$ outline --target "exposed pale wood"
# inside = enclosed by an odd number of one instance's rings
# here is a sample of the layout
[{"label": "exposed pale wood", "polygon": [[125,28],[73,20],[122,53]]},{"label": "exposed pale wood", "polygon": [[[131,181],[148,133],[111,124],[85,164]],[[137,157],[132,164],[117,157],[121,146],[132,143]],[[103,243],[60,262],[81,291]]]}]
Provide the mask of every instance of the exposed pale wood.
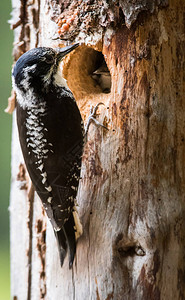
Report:
[{"label": "exposed pale wood", "polygon": [[[104,300],[151,299],[185,299],[185,263],[184,258],[185,236],[185,173],[184,168],[185,138],[185,103],[184,99],[185,85],[184,77],[185,53],[185,39],[184,35],[185,23],[185,5],[183,1],[170,0],[169,6],[162,9],[158,8],[151,14],[142,12],[129,30],[124,24],[115,30],[108,28],[103,39],[99,41],[99,33],[80,39],[95,49],[102,50],[112,77],[112,87],[110,95],[96,92],[86,71],[91,60],[87,46],[81,46],[64,61],[63,72],[76,98],[84,119],[86,121],[90,105],[102,101],[106,104],[100,108],[98,120],[109,126],[109,131],[91,126],[88,137],[88,141],[84,149],[82,175],[78,195],[78,210],[83,228],[83,233],[78,242],[76,259],[72,270],[68,270],[67,259],[62,269],[60,268],[57,245],[51,226],[46,219],[38,197],[34,198],[32,216],[30,212],[27,191],[21,190],[17,183],[17,175],[22,158],[19,147],[15,121],[13,125],[11,212],[11,261],[12,296],[21,299],[77,300],[98,299]],[[25,49],[41,45],[54,47],[62,46],[62,41],[51,39],[57,31],[57,25],[51,18],[52,9],[51,1],[40,0],[40,2],[34,1],[34,7],[40,4],[39,15],[40,32],[38,36],[32,22],[30,40]],[[32,234],[32,254],[30,260],[28,250],[30,234]],[[15,31],[15,39],[18,43],[21,28],[17,27]],[[28,215],[32,218],[32,228],[28,227]],[[31,263],[31,278],[29,278],[29,258]],[[31,21],[31,6],[29,6],[28,17]],[[27,288],[30,281],[30,290]]]},{"label": "exposed pale wood", "polygon": [[28,279],[28,256],[29,242],[28,217],[28,203],[26,199],[27,195],[26,190],[20,188],[24,187],[25,181],[17,181],[17,176],[20,164],[24,162],[21,154],[20,147],[18,142],[17,129],[15,119],[15,115],[14,113],[13,124],[13,138],[12,142],[13,146],[12,151],[12,175],[11,192],[10,215],[10,225],[11,231],[10,235],[11,241],[11,289],[12,295],[17,296],[23,299],[27,299],[28,282],[27,277]]}]

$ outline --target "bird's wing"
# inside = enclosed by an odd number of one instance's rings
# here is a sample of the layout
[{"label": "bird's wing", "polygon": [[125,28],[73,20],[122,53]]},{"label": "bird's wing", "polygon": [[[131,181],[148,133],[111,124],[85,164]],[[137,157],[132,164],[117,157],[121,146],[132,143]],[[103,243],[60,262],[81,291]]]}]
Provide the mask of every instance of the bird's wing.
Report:
[{"label": "bird's wing", "polygon": [[[64,97],[56,99],[52,95],[48,95],[47,103],[45,108],[40,114],[32,109],[31,117],[36,121],[32,124],[30,117],[29,111],[23,110],[18,104],[17,111],[17,118],[20,140],[26,165],[30,176],[34,186],[43,203],[44,207],[51,222],[55,229],[59,230],[68,219],[74,204],[74,200],[76,196],[79,178],[80,177],[81,159],[83,148],[83,138],[84,138],[82,126],[83,126],[81,116],[73,97]],[[26,126],[21,126],[24,122]],[[30,127],[28,126],[30,121]]]}]

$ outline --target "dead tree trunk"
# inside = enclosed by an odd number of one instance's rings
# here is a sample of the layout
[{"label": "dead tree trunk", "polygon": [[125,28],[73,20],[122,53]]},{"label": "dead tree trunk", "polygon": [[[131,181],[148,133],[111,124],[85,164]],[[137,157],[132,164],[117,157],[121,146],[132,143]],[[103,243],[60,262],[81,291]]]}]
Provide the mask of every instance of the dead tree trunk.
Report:
[{"label": "dead tree trunk", "polygon": [[[57,246],[52,229],[45,217],[39,198],[27,186],[26,173],[18,141],[16,123],[13,124],[12,161],[12,182],[10,212],[11,216],[11,290],[13,299],[47,299],[51,300],[124,299],[185,299],[185,262],[184,258],[185,238],[185,107],[184,95],[185,85],[185,5],[183,0],[156,1],[128,0],[110,1],[65,1],[37,0],[33,1],[13,0],[13,12],[12,27],[15,33],[14,56],[15,60],[23,53],[33,47],[44,46],[57,47],[69,42],[79,41],[83,44],[63,62],[63,73],[76,99],[84,119],[88,116],[90,106],[102,101],[106,107],[101,106],[99,120],[109,127],[109,131],[91,126],[87,143],[84,150],[82,175],[78,195],[79,214],[83,227],[83,234],[78,241],[76,258],[72,270],[68,270],[67,262],[60,268]],[[104,93],[91,75],[97,67],[99,56],[104,57],[110,71],[112,84],[110,93]]]}]

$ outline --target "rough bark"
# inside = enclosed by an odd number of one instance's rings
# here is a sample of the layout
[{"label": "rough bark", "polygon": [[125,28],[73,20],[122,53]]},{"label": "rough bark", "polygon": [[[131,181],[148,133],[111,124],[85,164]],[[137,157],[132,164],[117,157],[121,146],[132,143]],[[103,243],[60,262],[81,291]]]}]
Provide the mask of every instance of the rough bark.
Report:
[{"label": "rough bark", "polygon": [[[78,0],[74,2],[37,0],[29,3],[25,1],[13,0],[13,28],[15,28],[15,40],[14,55],[15,59],[31,47],[44,46],[56,47],[64,44],[66,39],[72,42],[79,40],[84,43],[64,61],[63,72],[76,99],[84,119],[87,119],[90,105],[103,102],[105,107],[101,106],[99,120],[109,127],[109,131],[91,126],[83,157],[82,177],[78,194],[79,214],[83,228],[83,234],[78,241],[76,258],[72,270],[68,270],[67,260],[62,270],[60,267],[57,246],[51,226],[46,219],[38,197],[25,190],[26,175],[18,142],[16,123],[13,123],[11,214],[11,264],[12,298],[17,299],[73,299],[77,300],[96,299],[106,300],[115,299],[185,299],[185,262],[184,258],[185,236],[185,173],[184,169],[185,149],[185,103],[184,99],[185,85],[185,3],[180,0],[170,0],[169,5],[162,8],[157,6],[168,4],[164,1],[133,1],[132,5],[127,1],[83,1],[83,5]],[[94,85],[90,74],[97,54],[95,50],[102,51],[111,74],[112,80],[111,94],[104,94]],[[63,26],[74,13],[74,19],[66,31]],[[99,23],[93,21],[93,11]],[[20,190],[17,180],[22,183]]]}]

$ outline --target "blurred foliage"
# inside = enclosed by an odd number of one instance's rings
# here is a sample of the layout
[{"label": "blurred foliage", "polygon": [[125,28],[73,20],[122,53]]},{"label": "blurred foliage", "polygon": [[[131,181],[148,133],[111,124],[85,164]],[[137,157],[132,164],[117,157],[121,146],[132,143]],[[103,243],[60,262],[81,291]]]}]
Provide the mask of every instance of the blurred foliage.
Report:
[{"label": "blurred foliage", "polygon": [[8,208],[9,204],[10,184],[10,161],[11,139],[11,116],[4,113],[4,109],[6,108],[7,104],[7,99],[10,95],[11,89],[11,85],[12,49],[13,34],[8,23],[6,21],[10,19],[11,5],[11,0],[0,0],[0,41],[1,39],[0,55],[1,61],[0,66],[0,300],[6,300],[10,299],[10,285],[9,256],[9,217]]},{"label": "blurred foliage", "polygon": [[0,300],[9,300],[10,298],[10,271],[9,254],[9,250],[7,246],[8,245],[1,245],[0,252]]}]

